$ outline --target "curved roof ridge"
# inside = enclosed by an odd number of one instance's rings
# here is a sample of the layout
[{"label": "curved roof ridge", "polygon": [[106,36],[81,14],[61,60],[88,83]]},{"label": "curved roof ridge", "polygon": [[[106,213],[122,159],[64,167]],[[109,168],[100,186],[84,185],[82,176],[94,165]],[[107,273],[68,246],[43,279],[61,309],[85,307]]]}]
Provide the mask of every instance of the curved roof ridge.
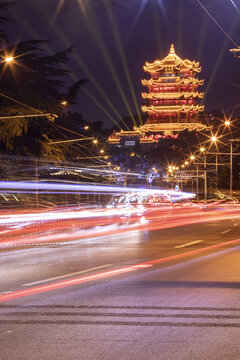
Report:
[{"label": "curved roof ridge", "polygon": [[183,59],[178,56],[175,51],[174,44],[171,44],[170,50],[168,55],[166,57],[161,60],[156,59],[153,63],[146,62],[143,70],[152,72],[155,67],[156,70],[156,67],[162,69],[160,68],[169,67],[179,67],[177,66],[182,65],[188,68],[193,68],[195,72],[199,72],[202,70],[199,66],[199,62],[192,61],[188,59]]}]

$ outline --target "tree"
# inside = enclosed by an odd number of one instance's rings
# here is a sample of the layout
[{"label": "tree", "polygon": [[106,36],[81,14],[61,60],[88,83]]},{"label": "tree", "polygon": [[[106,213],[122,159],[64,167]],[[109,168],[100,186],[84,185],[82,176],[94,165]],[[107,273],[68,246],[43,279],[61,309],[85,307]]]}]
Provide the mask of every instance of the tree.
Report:
[{"label": "tree", "polygon": [[[0,39],[1,43],[8,40],[8,36],[4,29],[4,25],[12,20],[4,14],[5,15],[0,16]],[[4,1],[0,1],[0,11],[6,13],[10,6],[13,5],[13,2]]]},{"label": "tree", "polygon": [[[15,58],[11,63],[0,62],[0,148],[5,152],[33,154],[37,156],[48,156],[60,159],[64,158],[64,152],[67,147],[48,147],[47,145],[50,141],[51,136],[54,136],[53,126],[54,117],[50,116],[42,117],[42,114],[55,114],[59,117],[63,117],[64,113],[63,100],[70,104],[75,103],[80,87],[85,85],[88,80],[86,79],[79,80],[69,86],[65,84],[70,81],[70,73],[66,66],[68,60],[74,49],[71,47],[55,54],[46,54],[45,46],[51,43],[43,40],[28,40],[16,44],[3,47],[0,51],[0,57],[5,58],[7,53]],[[0,2],[0,10],[7,10],[11,3]],[[7,35],[4,31],[0,29],[0,37],[7,39]],[[22,117],[29,114],[36,115],[41,115],[41,117]],[[0,27],[2,22],[7,21],[5,17],[0,17]],[[4,118],[12,116],[8,119]]]}]

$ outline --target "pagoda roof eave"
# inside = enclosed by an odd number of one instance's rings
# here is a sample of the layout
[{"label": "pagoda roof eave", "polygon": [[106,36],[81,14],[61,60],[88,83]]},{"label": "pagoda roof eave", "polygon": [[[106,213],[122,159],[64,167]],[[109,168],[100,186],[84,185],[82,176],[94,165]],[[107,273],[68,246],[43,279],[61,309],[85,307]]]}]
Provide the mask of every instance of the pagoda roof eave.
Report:
[{"label": "pagoda roof eave", "polygon": [[136,137],[141,136],[141,132],[140,132],[137,130],[129,131],[125,131],[121,130],[120,132],[116,133],[116,137],[117,136],[121,138],[123,136],[134,136]]},{"label": "pagoda roof eave", "polygon": [[178,92],[172,93],[168,92],[170,93],[142,93],[142,97],[145,99],[178,99],[182,97],[185,98],[189,98],[194,97],[194,98],[198,97],[199,98],[203,98],[204,94],[204,92],[201,93],[197,92]]},{"label": "pagoda roof eave", "polygon": [[[165,77],[161,77],[157,79],[153,79],[145,80],[147,79],[142,79],[142,85],[147,86],[156,86],[163,85],[170,86],[168,85],[190,84],[204,85],[204,80],[191,77],[189,78],[185,78],[181,79],[179,76],[176,80],[176,82],[166,82],[162,80],[166,79],[170,79]],[[174,79],[174,77],[170,78],[173,79]]]},{"label": "pagoda roof eave", "polygon": [[170,123],[150,124],[146,124],[138,128],[134,126],[134,129],[138,129],[144,133],[157,133],[167,131],[176,131],[174,132],[187,130],[191,131],[195,130],[196,131],[210,130],[212,126],[208,126],[204,124],[197,122],[193,123]]},{"label": "pagoda roof eave", "polygon": [[154,62],[150,63],[151,62],[146,62],[143,68],[147,72],[155,72],[163,70],[167,68],[173,69],[184,70],[192,70],[196,72],[200,72],[201,71],[201,67],[199,66],[199,62],[191,61],[188,59],[182,59],[175,53],[175,49],[172,43],[169,53],[164,59],[160,60],[155,60]]},{"label": "pagoda roof eave", "polygon": [[[151,64],[145,63],[147,64],[143,66],[144,71],[149,73],[153,73],[160,72],[167,69],[177,70],[180,71],[180,70],[185,71],[183,70],[188,71],[192,70],[194,72],[199,73],[201,72],[201,68],[199,65],[199,63],[189,65],[178,63],[180,64],[159,64],[157,63],[152,66],[148,66]],[[156,62],[158,62],[157,60]]]},{"label": "pagoda roof eave", "polygon": [[204,109],[204,105],[180,105],[162,106],[157,106],[151,105],[149,106],[142,106],[142,111],[154,114],[155,113],[159,113],[186,112],[193,111],[197,112],[205,110]]},{"label": "pagoda roof eave", "polygon": [[120,143],[120,139],[108,139],[107,142],[111,144],[119,144]]}]

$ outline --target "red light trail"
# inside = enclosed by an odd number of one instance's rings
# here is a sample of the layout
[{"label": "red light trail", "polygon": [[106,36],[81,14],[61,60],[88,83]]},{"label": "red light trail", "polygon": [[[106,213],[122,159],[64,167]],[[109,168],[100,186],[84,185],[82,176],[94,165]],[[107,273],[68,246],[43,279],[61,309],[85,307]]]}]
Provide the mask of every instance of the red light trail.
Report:
[{"label": "red light trail", "polygon": [[[137,207],[133,207],[129,209],[128,217],[122,216],[126,211],[126,209],[103,209],[84,211],[64,211],[59,214],[56,212],[51,213],[49,212],[27,214],[17,213],[10,218],[0,215],[0,221],[4,220],[2,225],[0,235],[0,248],[7,248],[11,247],[44,244],[55,242],[69,241],[100,236],[109,236],[115,234],[132,231],[151,231],[207,222],[231,219],[233,217],[240,217],[240,208],[238,203],[229,207],[222,205],[220,209],[213,210],[210,206],[205,209],[210,211],[204,211],[199,207],[164,206],[160,207],[144,208],[141,214],[137,214]],[[11,220],[9,224],[4,224],[6,220]],[[26,220],[22,222],[25,214]]]}]

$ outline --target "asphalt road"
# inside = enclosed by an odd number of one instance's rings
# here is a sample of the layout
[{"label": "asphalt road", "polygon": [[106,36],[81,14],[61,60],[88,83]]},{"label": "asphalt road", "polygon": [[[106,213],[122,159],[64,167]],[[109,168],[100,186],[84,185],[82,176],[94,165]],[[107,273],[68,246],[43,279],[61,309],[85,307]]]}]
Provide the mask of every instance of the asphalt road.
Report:
[{"label": "asphalt road", "polygon": [[[84,359],[157,359],[208,359],[215,360],[240,359],[240,285],[239,242],[216,248],[209,247],[240,238],[240,219],[236,217],[228,220],[210,222],[160,230],[139,232],[138,230],[107,236],[77,240],[65,243],[2,251],[0,255],[0,297],[20,291],[39,288],[39,293],[20,297],[0,303],[0,338],[1,360],[32,359],[67,360]],[[60,282],[63,287],[56,289],[43,287]],[[69,279],[85,279],[71,286]],[[165,259],[164,262],[153,262],[157,259]],[[206,251],[196,252],[204,247]],[[175,257],[183,253],[184,257]]]}]

